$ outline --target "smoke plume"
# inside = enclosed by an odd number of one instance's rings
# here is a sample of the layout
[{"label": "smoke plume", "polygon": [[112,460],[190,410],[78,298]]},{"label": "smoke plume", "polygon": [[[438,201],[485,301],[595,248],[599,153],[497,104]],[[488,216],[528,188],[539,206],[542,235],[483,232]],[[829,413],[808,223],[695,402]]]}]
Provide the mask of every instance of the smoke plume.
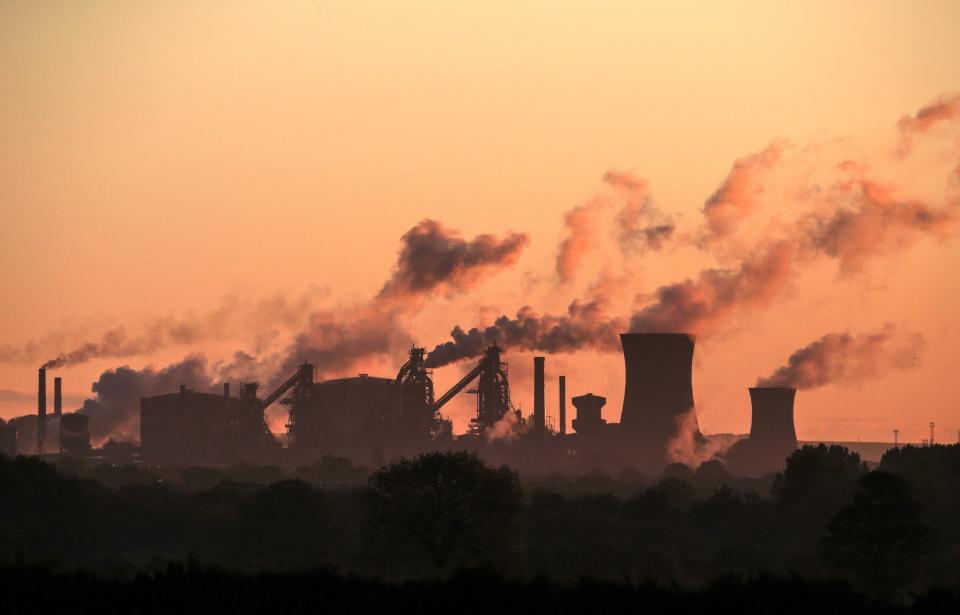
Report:
[{"label": "smoke plume", "polygon": [[763,192],[764,186],[761,180],[761,175],[775,166],[780,159],[785,146],[783,142],[775,141],[763,150],[759,152],[736,161],[726,178],[720,186],[705,202],[703,212],[707,228],[704,243],[725,238],[732,234],[743,220],[751,214],[757,205],[757,199]]},{"label": "smoke plume", "polygon": [[777,242],[754,254],[732,269],[708,269],[700,272],[697,278],[662,286],[654,294],[655,300],[635,313],[630,321],[630,332],[688,332],[698,334],[710,333],[724,321],[745,309],[763,306],[771,302],[786,286],[794,272],[795,248],[787,242]]},{"label": "smoke plume", "polygon": [[[206,313],[158,317],[128,326],[113,327],[94,339],[83,341],[43,363],[44,368],[63,368],[99,359],[120,359],[149,354],[172,346],[196,344],[207,341],[243,338],[261,340],[268,340],[279,335],[278,328],[289,329],[301,326],[318,291],[314,289],[291,299],[280,294],[253,301],[245,301],[233,296],[225,297],[220,306]],[[15,363],[36,363],[42,352],[49,352],[50,347],[64,346],[62,339],[67,335],[62,332],[47,339],[30,341],[17,347],[7,345],[0,347],[0,362]]]},{"label": "smoke plume", "polygon": [[913,116],[905,115],[897,123],[901,139],[898,152],[902,157],[908,155],[913,147],[915,137],[929,132],[941,122],[952,121],[960,116],[960,94],[946,95],[922,108]]},{"label": "smoke plume", "polygon": [[670,239],[677,227],[674,222],[661,216],[652,203],[647,181],[631,173],[614,171],[608,171],[603,178],[606,183],[620,192],[624,198],[624,203],[617,215],[618,240],[622,254],[642,253],[648,250],[661,250]]},{"label": "smoke plume", "polygon": [[894,188],[862,177],[835,184],[831,195],[840,203],[827,211],[810,215],[806,220],[808,247],[838,259],[841,271],[848,274],[859,272],[870,258],[881,254],[895,252],[910,246],[926,234],[946,239],[956,225],[960,211],[948,205],[938,208],[919,200],[899,197]]},{"label": "smoke plume", "polygon": [[522,307],[513,318],[503,315],[496,319],[493,324],[483,329],[473,328],[466,332],[458,325],[449,333],[452,340],[436,345],[429,355],[426,362],[429,367],[440,367],[467,358],[480,356],[486,346],[496,343],[507,349],[561,353],[584,349],[614,352],[619,350],[619,334],[626,324],[624,319],[608,315],[604,298],[597,298],[589,302],[573,301],[564,315],[538,314],[529,306]]},{"label": "smoke plume", "polygon": [[564,216],[564,223],[567,231],[567,235],[558,248],[555,266],[556,273],[560,282],[569,282],[574,276],[580,264],[590,249],[595,246],[597,233],[597,215],[602,205],[600,201],[592,201],[568,210]]},{"label": "smoke plume", "polygon": [[867,334],[855,335],[848,333],[830,333],[794,352],[785,364],[768,377],[758,379],[757,387],[791,387],[801,389],[812,389],[831,384],[850,384],[877,377],[890,368],[905,369],[916,366],[924,345],[924,339],[918,334],[904,334],[889,324],[879,331]]},{"label": "smoke plume", "polygon": [[125,366],[103,372],[92,386],[95,398],[85,400],[82,408],[76,412],[90,416],[89,428],[92,440],[97,443],[111,436],[136,440],[139,433],[139,411],[140,397],[175,392],[181,384],[199,391],[207,391],[214,388],[214,384],[207,370],[207,361],[203,356],[195,355],[186,358],[182,361],[160,369],[149,367],[139,370]]},{"label": "smoke plume", "polygon": [[423,220],[403,235],[398,260],[393,273],[376,296],[379,302],[400,301],[419,298],[430,294],[439,293],[450,296],[467,290],[484,277],[514,264],[529,241],[527,234],[513,233],[501,238],[488,234],[479,235],[468,241],[462,238],[458,232],[448,228],[436,220]]}]

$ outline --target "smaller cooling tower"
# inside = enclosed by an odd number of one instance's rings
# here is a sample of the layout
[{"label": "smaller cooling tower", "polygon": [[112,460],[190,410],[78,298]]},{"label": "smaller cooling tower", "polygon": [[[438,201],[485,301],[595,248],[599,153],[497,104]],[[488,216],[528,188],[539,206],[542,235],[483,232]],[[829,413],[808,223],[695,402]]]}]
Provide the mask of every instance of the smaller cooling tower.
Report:
[{"label": "smaller cooling tower", "polygon": [[786,459],[797,449],[797,440],[794,423],[794,405],[796,389],[785,387],[756,387],[749,389],[752,408],[752,420],[749,438],[736,444],[728,456],[731,468],[736,474],[757,476],[782,470]]}]

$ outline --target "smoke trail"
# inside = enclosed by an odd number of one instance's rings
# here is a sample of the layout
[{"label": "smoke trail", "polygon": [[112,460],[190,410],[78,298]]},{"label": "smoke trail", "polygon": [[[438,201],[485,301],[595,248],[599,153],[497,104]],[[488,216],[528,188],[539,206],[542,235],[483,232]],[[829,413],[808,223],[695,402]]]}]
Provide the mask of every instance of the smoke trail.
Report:
[{"label": "smoke trail", "polygon": [[750,256],[735,269],[708,269],[700,272],[697,278],[659,287],[654,293],[655,299],[632,316],[630,323],[630,332],[685,332],[704,334],[712,332],[724,321],[743,309],[762,306],[771,302],[788,283],[795,272],[795,249],[789,242],[777,242]]},{"label": "smoke trail", "polygon": [[556,274],[561,282],[567,282],[571,280],[584,257],[596,243],[597,227],[596,217],[603,204],[599,201],[592,201],[568,210],[564,216],[564,223],[567,230],[567,235],[558,248],[555,266]]},{"label": "smoke trail", "polygon": [[840,205],[831,207],[828,211],[811,214],[802,223],[806,228],[805,246],[838,259],[841,271],[848,274],[859,272],[871,257],[908,248],[924,234],[946,239],[956,225],[960,211],[950,206],[937,208],[919,200],[899,197],[893,186],[881,184],[863,177],[858,177],[851,180],[837,183],[831,190],[831,196],[840,201]]},{"label": "smoke trail", "polygon": [[621,252],[626,255],[637,252],[642,253],[648,250],[660,250],[666,245],[676,229],[675,223],[671,220],[663,218],[652,204],[647,181],[631,173],[612,171],[608,171],[604,176],[604,181],[623,195],[625,201],[617,216],[618,238]]},{"label": "smoke trail", "polygon": [[812,389],[831,384],[849,384],[876,377],[891,368],[904,369],[915,367],[925,344],[923,337],[918,334],[902,334],[891,323],[875,333],[856,335],[845,333],[829,333],[791,354],[786,364],[767,377],[758,379],[757,387],[793,387],[801,389]]},{"label": "smoke trail", "polygon": [[913,116],[905,115],[896,123],[900,133],[900,142],[897,153],[901,156],[909,155],[912,149],[915,137],[930,132],[934,127],[942,122],[952,121],[960,117],[960,94],[944,95],[939,99],[923,107]]},{"label": "smoke trail", "polygon": [[421,298],[430,294],[441,293],[449,296],[467,290],[485,276],[514,264],[529,241],[527,234],[513,233],[501,239],[489,234],[479,235],[468,241],[462,238],[458,232],[447,228],[438,221],[425,219],[405,233],[401,239],[401,248],[394,272],[377,295],[377,301],[384,302]]},{"label": "smoke trail", "polygon": [[467,358],[480,356],[486,346],[496,343],[508,349],[561,353],[584,349],[591,349],[616,353],[619,349],[619,334],[627,323],[624,319],[608,316],[606,308],[606,301],[600,297],[588,302],[573,301],[568,307],[567,313],[562,315],[538,314],[529,306],[522,307],[513,318],[503,315],[496,319],[493,324],[483,329],[473,328],[467,331],[456,325],[450,334],[452,340],[436,345],[429,354],[426,362],[429,367],[440,367]]},{"label": "smoke trail", "polygon": [[779,161],[785,147],[783,142],[775,141],[761,151],[736,161],[722,184],[705,202],[703,212],[707,229],[703,240],[704,244],[727,237],[733,233],[739,225],[757,207],[757,198],[763,193],[764,187],[760,179],[761,174],[773,168]]},{"label": "smoke trail", "polygon": [[[98,359],[119,359],[148,354],[171,346],[195,344],[200,342],[253,336],[261,341],[279,335],[278,327],[286,329],[300,327],[318,291],[313,289],[292,299],[280,294],[251,302],[232,296],[225,297],[219,307],[200,315],[188,314],[178,317],[157,317],[129,327],[120,326],[109,329],[96,339],[82,342],[43,363],[42,367],[51,368],[67,367]],[[46,340],[33,340],[19,347],[5,346],[0,349],[0,362],[35,362],[40,352],[53,345],[61,345],[60,334]]]}]

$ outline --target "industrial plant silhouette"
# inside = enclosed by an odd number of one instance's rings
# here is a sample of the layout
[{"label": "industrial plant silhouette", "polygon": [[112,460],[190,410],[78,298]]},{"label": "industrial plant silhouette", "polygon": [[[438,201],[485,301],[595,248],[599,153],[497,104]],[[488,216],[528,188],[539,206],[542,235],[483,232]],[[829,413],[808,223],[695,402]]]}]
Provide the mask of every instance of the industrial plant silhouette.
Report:
[{"label": "industrial plant silhouette", "polygon": [[[152,464],[222,464],[243,461],[265,463],[304,463],[324,455],[344,457],[368,465],[431,451],[470,451],[530,474],[558,473],[571,475],[596,470],[615,472],[628,467],[649,475],[658,475],[669,463],[683,460],[694,466],[715,457],[722,459],[734,473],[747,476],[777,472],[798,444],[793,422],[794,389],[782,387],[750,388],[753,418],[750,436],[727,451],[712,445],[698,428],[691,375],[695,341],[692,335],[681,333],[621,333],[626,386],[618,424],[601,419],[605,398],[588,391],[573,398],[572,434],[567,432],[567,377],[560,375],[559,425],[548,424],[545,399],[546,357],[534,357],[533,413],[524,417],[511,400],[508,364],[502,361],[502,347],[490,344],[479,361],[450,389],[437,397],[425,348],[413,347],[394,379],[367,375],[318,381],[315,367],[306,362],[271,392],[262,397],[257,382],[240,383],[235,394],[226,382],[221,395],[186,388],[139,400],[140,445],[129,450],[130,459]],[[62,412],[61,377],[54,378],[54,414],[46,413],[46,368],[40,368],[36,417],[24,417],[3,427],[6,453],[33,452],[45,455],[97,456],[90,443],[88,414]],[[464,434],[453,434],[452,422],[441,414],[447,403],[462,392],[476,396],[476,412]],[[275,402],[288,408],[285,445],[270,431],[263,413]],[[36,438],[16,438],[17,429]]]}]

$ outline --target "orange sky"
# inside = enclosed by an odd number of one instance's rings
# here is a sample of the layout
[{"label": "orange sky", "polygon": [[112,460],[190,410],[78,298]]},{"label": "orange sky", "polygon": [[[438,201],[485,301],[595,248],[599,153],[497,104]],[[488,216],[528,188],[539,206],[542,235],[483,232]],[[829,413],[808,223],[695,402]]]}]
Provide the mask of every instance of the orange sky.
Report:
[{"label": "orange sky", "polygon": [[[456,297],[437,297],[407,321],[419,341],[429,347],[445,340],[452,325],[475,326],[529,303],[541,311],[559,311],[589,288],[601,269],[629,275],[621,296],[624,310],[635,296],[724,262],[689,245],[623,261],[605,234],[574,281],[560,286],[551,279],[566,211],[608,191],[600,180],[607,170],[628,170],[648,180],[656,206],[690,233],[701,224],[704,204],[736,161],[781,138],[791,144],[784,173],[774,175],[759,201],[771,218],[788,215],[807,161],[851,157],[909,195],[940,202],[949,191],[948,172],[957,161],[959,125],[946,121],[907,161],[897,157],[897,120],[960,87],[960,6],[956,2],[670,3],[456,3],[194,2],[135,3],[119,2],[4,2],[0,7],[0,344],[15,348],[34,340],[42,360],[119,324],[135,329],[157,317],[204,315],[236,296],[243,305],[279,295],[319,308],[354,305],[377,293],[395,263],[400,236],[423,218],[434,218],[465,234],[525,232],[532,240],[515,265]],[[925,237],[870,261],[858,276],[841,276],[831,261],[812,261],[784,294],[762,309],[742,314],[698,342],[693,386],[701,425],[707,433],[749,430],[748,386],[781,365],[792,351],[831,331],[870,332],[890,321],[927,338],[918,368],[890,371],[854,386],[831,385],[798,394],[796,421],[800,438],[887,440],[898,426],[904,440],[920,440],[935,419],[940,440],[955,441],[960,428],[958,242]],[[214,340],[121,359],[95,361],[60,371],[70,398],[82,397],[100,371],[120,365],[161,365],[198,351],[215,360],[236,350],[278,352],[300,327],[295,314],[277,323],[253,309]],[[584,353],[547,358],[548,384],[563,370],[571,395],[589,391],[609,397],[605,418],[618,420],[623,376],[620,356]],[[0,416],[29,410],[38,361],[0,363]],[[529,353],[511,353],[515,398],[529,408]],[[372,361],[366,371],[392,376],[403,357]],[[461,368],[448,366],[435,374],[440,391],[456,381]],[[461,429],[470,412],[469,398],[450,408]]]}]

